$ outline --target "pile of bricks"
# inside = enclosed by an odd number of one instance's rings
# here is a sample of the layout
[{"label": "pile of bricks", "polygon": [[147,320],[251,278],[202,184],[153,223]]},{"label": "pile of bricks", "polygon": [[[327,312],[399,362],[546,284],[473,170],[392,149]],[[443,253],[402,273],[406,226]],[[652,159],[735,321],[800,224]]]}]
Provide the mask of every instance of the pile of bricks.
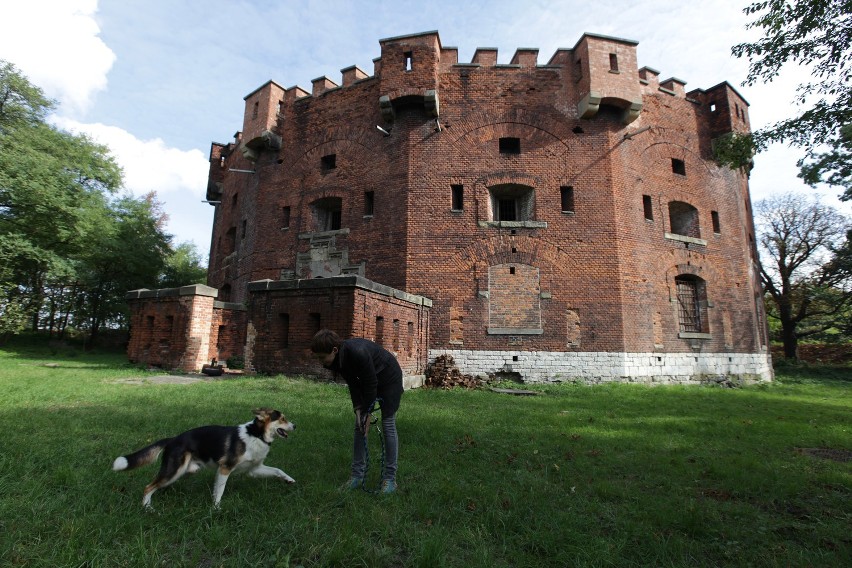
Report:
[{"label": "pile of bricks", "polygon": [[481,381],[472,375],[466,374],[462,374],[456,366],[454,359],[451,355],[441,355],[435,359],[435,361],[427,367],[425,386],[435,388],[441,388],[448,389],[456,387],[471,388],[476,388],[481,386]]}]

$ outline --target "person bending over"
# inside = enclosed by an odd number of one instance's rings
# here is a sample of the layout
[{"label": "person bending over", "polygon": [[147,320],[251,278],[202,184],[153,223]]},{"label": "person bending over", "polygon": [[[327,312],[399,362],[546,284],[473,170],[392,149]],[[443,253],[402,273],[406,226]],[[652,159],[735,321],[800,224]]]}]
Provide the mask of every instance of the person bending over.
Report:
[{"label": "person bending over", "polygon": [[396,427],[396,413],[399,408],[403,391],[402,370],[394,355],[373,341],[361,338],[342,339],[333,330],[323,329],[315,334],[311,343],[311,351],[324,367],[342,376],[347,383],[355,415],[355,424],[353,446],[353,457],[350,478],[345,487],[352,490],[361,486],[366,472],[366,437],[369,426],[369,412],[375,400],[380,399],[385,458],[381,486],[381,493],[393,493],[397,488],[396,477],[398,454],[398,437]]}]

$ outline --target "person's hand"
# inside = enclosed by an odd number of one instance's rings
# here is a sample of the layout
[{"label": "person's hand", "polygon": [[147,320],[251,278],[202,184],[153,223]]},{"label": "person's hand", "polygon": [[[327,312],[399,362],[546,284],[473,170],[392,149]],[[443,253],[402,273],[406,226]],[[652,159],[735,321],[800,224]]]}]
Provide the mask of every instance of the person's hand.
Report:
[{"label": "person's hand", "polygon": [[364,413],[359,409],[355,409],[356,417],[356,430],[366,437],[369,432],[369,430],[371,415],[368,413]]}]

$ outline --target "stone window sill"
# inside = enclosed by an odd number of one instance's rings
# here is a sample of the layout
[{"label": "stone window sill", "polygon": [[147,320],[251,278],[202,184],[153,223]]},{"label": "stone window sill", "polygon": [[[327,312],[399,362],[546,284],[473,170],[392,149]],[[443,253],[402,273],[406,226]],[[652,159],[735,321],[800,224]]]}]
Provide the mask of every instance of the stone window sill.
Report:
[{"label": "stone window sill", "polygon": [[679,338],[686,339],[697,339],[708,340],[712,339],[712,335],[708,333],[686,332],[680,332],[678,335]]},{"label": "stone window sill", "polygon": [[707,246],[707,241],[703,239],[686,236],[667,232],[663,235],[666,239],[671,240],[693,244],[704,246]]},{"label": "stone window sill", "polygon": [[541,221],[479,221],[479,227],[506,228],[547,228],[547,222]]},{"label": "stone window sill", "polygon": [[543,329],[537,328],[497,328],[489,327],[487,331],[489,335],[539,335],[543,334]]}]

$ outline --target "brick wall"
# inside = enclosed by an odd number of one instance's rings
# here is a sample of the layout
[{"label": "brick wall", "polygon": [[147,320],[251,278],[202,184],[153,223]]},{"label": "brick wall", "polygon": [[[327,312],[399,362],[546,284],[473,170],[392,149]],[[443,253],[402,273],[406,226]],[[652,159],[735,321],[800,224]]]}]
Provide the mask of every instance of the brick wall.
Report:
[{"label": "brick wall", "polygon": [[427,340],[430,300],[401,292],[356,276],[343,276],[333,278],[312,280],[255,282],[249,286],[248,335],[246,346],[246,364],[254,370],[265,373],[328,375],[312,357],[309,350],[314,333],[324,328],[335,330],[342,338],[359,337],[370,339],[380,344],[396,356],[405,375],[419,376],[424,374],[427,360]]},{"label": "brick wall", "polygon": [[[747,174],[715,165],[712,140],[729,132],[748,132],[747,104],[728,83],[685,92],[686,82],[637,63],[636,42],[586,33],[572,49],[560,49],[543,65],[536,49],[519,49],[508,64],[501,64],[495,49],[477,49],[472,63],[459,63],[457,49],[443,47],[436,32],[381,40],[373,77],[346,67],[341,88],[325,77],[308,90],[269,83],[247,96],[243,130],[256,140],[259,125],[272,130],[281,143],[256,142],[256,155],[243,153],[244,135],[211,151],[211,179],[222,192],[215,214],[208,281],[232,302],[250,303],[250,281],[295,281],[350,274],[433,300],[427,341],[432,353],[459,349],[479,353],[719,354],[721,362],[732,353],[767,358],[766,332],[759,295]],[[276,368],[296,362],[291,346],[282,352],[274,326],[288,326],[293,337],[307,337],[315,318],[345,326],[335,313],[361,309],[355,298],[325,297],[335,308],[325,313],[311,291],[302,290],[303,299],[289,297],[290,321],[277,321],[282,299],[271,296],[249,309],[246,348],[261,368]],[[674,280],[681,275],[701,282],[703,324],[699,333],[682,331]],[[364,315],[360,333],[393,337],[393,315],[372,324]],[[500,200],[516,204],[512,219],[502,216]],[[451,187],[460,187],[464,202],[453,207]],[[574,197],[566,210],[562,197],[567,191]],[[340,224],[328,225],[335,214]]]},{"label": "brick wall", "polygon": [[189,371],[199,370],[209,357],[210,332],[213,316],[213,304],[216,290],[202,285],[191,285],[186,287],[155,290],[139,290],[128,292],[126,298],[130,306],[130,339],[128,345],[128,357],[131,362],[152,366]]}]

